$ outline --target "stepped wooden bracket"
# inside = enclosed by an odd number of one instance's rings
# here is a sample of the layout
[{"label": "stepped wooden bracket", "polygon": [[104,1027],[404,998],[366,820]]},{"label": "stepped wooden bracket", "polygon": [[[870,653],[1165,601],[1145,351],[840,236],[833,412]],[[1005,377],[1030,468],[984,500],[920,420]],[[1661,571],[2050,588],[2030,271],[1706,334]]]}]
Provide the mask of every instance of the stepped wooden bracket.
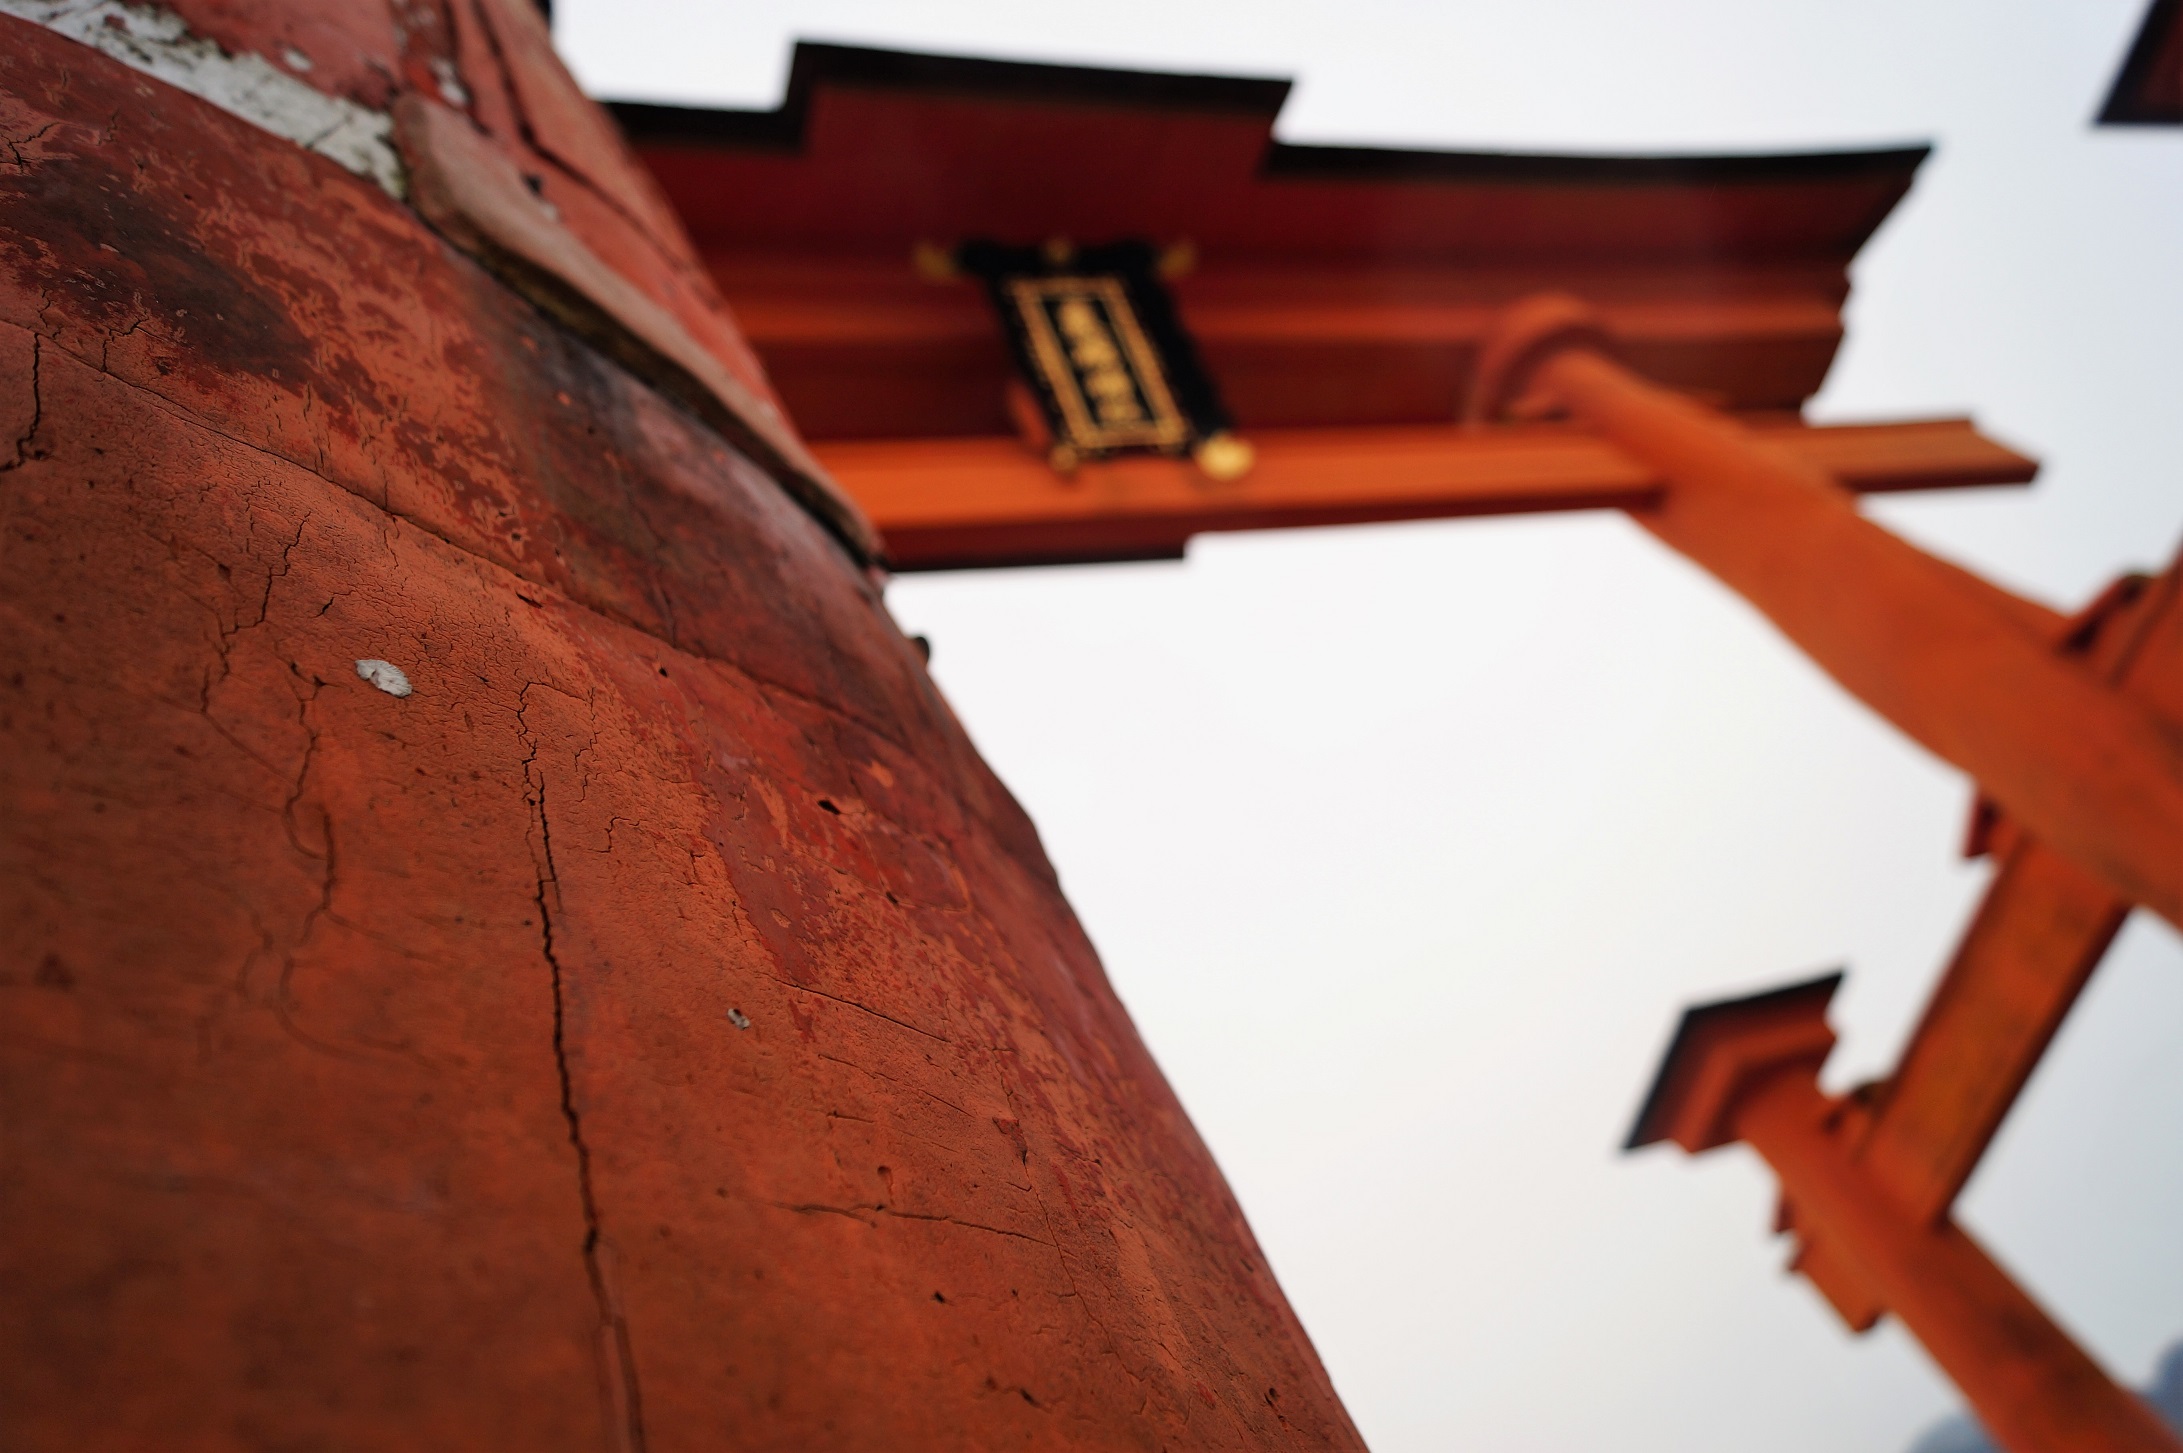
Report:
[{"label": "stepped wooden bracket", "polygon": [[1826,1097],[1815,1074],[1835,1036],[1824,1018],[1838,974],[1753,997],[1703,1006],[1686,1013],[1631,1137],[1632,1147],[1670,1138],[1693,1153],[1738,1139],[1751,1145],[1779,1176],[1790,1215],[1785,1219],[1803,1243],[1796,1262],[1852,1325],[1870,1325],[1883,1308],[1898,1315],[1968,1398],[1990,1433],[2013,1453],[2073,1448],[2175,1452],[2183,1447],[2139,1398],[2115,1383],[1950,1217],[1921,1217],[1890,1196],[1855,1152],[1861,1102]]}]

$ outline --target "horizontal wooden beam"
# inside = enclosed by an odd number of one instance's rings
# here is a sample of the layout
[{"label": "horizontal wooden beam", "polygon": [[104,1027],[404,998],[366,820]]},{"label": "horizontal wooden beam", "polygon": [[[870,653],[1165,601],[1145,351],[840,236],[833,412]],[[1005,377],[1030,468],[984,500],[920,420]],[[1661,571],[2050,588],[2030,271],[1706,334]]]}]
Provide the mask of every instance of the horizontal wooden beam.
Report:
[{"label": "horizontal wooden beam", "polygon": [[[1216,484],[1185,460],[1132,456],[1084,466],[1068,481],[1012,437],[822,442],[812,447],[834,478],[859,502],[882,534],[892,567],[903,571],[1177,557],[1198,533],[1597,508],[1643,508],[1657,498],[1663,483],[1656,474],[1598,436],[1562,426],[1451,425],[1253,432],[1257,466],[1241,480]],[[1877,492],[2025,483],[2037,472],[2035,462],[1980,435],[1967,419],[1944,419],[1890,424],[1818,426],[1783,421],[1753,426],[1760,438],[1830,470],[1851,490]]]}]

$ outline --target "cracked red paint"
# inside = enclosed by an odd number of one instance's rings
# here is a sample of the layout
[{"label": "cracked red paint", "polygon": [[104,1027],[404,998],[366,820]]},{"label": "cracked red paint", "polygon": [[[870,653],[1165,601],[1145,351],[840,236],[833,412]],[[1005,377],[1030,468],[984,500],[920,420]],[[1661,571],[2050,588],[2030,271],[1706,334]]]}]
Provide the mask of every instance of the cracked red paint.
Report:
[{"label": "cracked red paint", "polygon": [[[562,1448],[1353,1447],[1357,1440],[1222,1180],[1117,1003],[1022,813],[977,757],[864,575],[818,525],[719,438],[521,302],[371,184],[62,38],[0,17],[0,671],[0,1277],[9,1288],[0,1375],[12,1446]],[[309,54],[309,82],[377,102],[451,78],[505,147],[567,120],[561,77],[521,87],[521,122],[471,5],[396,4],[391,27],[342,7],[187,3],[230,47]],[[547,147],[607,200],[584,226],[651,218],[610,151],[580,136]],[[418,690],[396,699],[356,674],[359,659],[397,661]]]}]

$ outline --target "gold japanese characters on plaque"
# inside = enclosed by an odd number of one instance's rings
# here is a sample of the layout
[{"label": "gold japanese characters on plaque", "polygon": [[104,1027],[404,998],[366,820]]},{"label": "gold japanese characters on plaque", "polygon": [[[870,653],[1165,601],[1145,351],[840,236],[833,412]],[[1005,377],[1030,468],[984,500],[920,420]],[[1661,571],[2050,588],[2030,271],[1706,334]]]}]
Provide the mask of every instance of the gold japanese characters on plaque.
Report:
[{"label": "gold japanese characters on plaque", "polygon": [[1040,438],[1054,467],[1066,477],[1082,462],[1135,451],[1191,456],[1205,474],[1218,481],[1238,477],[1250,468],[1252,450],[1230,432],[1229,418],[1161,279],[1161,256],[1146,242],[1128,241],[1079,249],[1059,241],[1035,248],[976,242],[964,244],[945,262],[983,280],[999,314],[1017,366],[1021,395],[1018,426]]},{"label": "gold japanese characters on plaque", "polygon": [[1096,454],[1134,448],[1178,451],[1190,441],[1191,426],[1174,401],[1158,354],[1147,339],[1117,277],[1011,277],[1005,285],[1040,380],[1061,413],[1062,436],[1082,454]]}]

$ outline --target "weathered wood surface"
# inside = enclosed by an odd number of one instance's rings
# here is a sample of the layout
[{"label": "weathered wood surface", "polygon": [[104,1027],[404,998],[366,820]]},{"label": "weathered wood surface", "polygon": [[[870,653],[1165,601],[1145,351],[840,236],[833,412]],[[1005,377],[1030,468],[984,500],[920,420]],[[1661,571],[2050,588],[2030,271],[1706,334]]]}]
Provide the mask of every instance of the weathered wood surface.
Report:
[{"label": "weathered wood surface", "polygon": [[[1356,1446],[1356,1437],[1217,1171],[1116,1001],[1022,813],[979,761],[861,571],[810,517],[717,437],[525,304],[375,186],[71,41],[0,20],[0,662],[0,1407],[9,1448],[883,1448]],[[414,10],[204,3],[230,49],[311,46],[314,78],[380,104],[452,63],[483,124],[511,90],[468,53],[415,56]],[[542,173],[638,232],[658,219],[575,171],[597,148]],[[399,665],[414,694],[374,690],[357,661]],[[474,34],[479,14],[458,2],[443,33]]]}]

